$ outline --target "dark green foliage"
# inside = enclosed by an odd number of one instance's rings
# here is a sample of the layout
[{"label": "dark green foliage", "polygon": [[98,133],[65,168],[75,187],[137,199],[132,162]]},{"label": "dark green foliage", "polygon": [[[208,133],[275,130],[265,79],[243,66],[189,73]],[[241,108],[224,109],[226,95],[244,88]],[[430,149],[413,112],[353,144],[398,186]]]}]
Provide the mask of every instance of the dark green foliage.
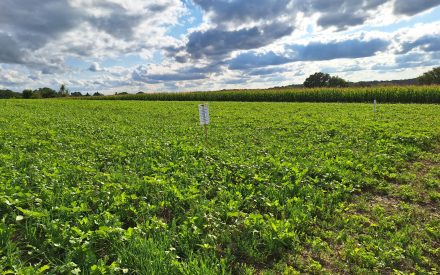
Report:
[{"label": "dark green foliage", "polygon": [[29,89],[27,89],[22,92],[23,96],[23,98],[28,99],[29,99],[33,97],[33,91]]},{"label": "dark green foliage", "polygon": [[78,97],[82,96],[82,93],[80,92],[72,92],[70,95],[73,97]]},{"label": "dark green foliage", "polygon": [[44,87],[45,88],[40,88],[34,91],[33,90],[33,94],[40,98],[53,98],[58,96],[57,92],[54,90],[50,88]]},{"label": "dark green foliage", "polygon": [[308,88],[312,88],[327,87],[329,86],[330,76],[330,75],[326,73],[319,72],[309,76],[305,81],[303,85]]},{"label": "dark green foliage", "polygon": [[95,96],[102,96],[104,95],[98,92],[96,92],[92,95]]},{"label": "dark green foliage", "polygon": [[59,90],[58,92],[50,88],[44,87],[33,91],[29,89],[23,91],[22,93],[22,97],[26,99],[50,98],[61,97],[67,97],[69,94],[69,90],[63,85],[65,84],[61,85]]},{"label": "dark green foliage", "polygon": [[24,90],[23,93],[23,98],[27,99],[34,98],[50,98],[59,97],[60,95],[59,93],[54,90],[50,88],[44,87],[45,88],[40,88],[36,90],[32,91],[33,90]]},{"label": "dark green foliage", "polygon": [[337,76],[330,76],[330,75],[326,73],[319,72],[309,76],[305,81],[303,85],[307,88],[314,88],[333,87],[348,87],[348,82],[341,78]]},{"label": "dark green foliage", "polygon": [[15,98],[21,98],[22,96],[21,94],[10,90],[0,90],[0,99]]},{"label": "dark green foliage", "polygon": [[60,87],[60,88],[58,92],[58,96],[63,97],[65,97],[69,95],[70,93],[69,91],[63,83]]},{"label": "dark green foliage", "polygon": [[329,87],[348,87],[348,82],[341,78],[337,76],[332,76],[329,81],[328,86]]},{"label": "dark green foliage", "polygon": [[380,103],[440,103],[440,87],[436,86],[408,86],[404,87],[392,86],[387,87],[349,88],[328,88],[306,89],[282,89],[260,90],[239,90],[208,92],[161,93],[151,93],[131,95],[93,97],[93,99],[104,100],[139,100],[162,101],[231,101],[254,102],[366,102],[372,102],[375,98]]},{"label": "dark green foliage", "polygon": [[350,88],[351,87],[358,87],[387,86],[414,86],[418,84],[419,84],[417,78],[412,78],[414,79],[393,80],[383,81],[367,81],[353,82],[349,83]]},{"label": "dark green foliage", "polygon": [[419,84],[426,85],[440,85],[440,67],[437,67],[428,72],[425,73],[421,76],[418,79]]}]

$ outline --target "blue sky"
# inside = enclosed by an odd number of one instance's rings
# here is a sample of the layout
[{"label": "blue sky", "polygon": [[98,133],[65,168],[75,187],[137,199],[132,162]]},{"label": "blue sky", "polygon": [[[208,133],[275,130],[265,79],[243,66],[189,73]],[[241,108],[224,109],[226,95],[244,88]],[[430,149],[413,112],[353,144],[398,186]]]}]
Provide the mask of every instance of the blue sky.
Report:
[{"label": "blue sky", "polygon": [[119,92],[189,91],[240,88],[262,88],[300,83],[309,75],[318,71],[328,72],[351,81],[413,78],[430,69],[440,65],[440,0],[256,0],[158,0],[154,1],[136,0],[1,0],[0,5],[0,88],[18,91],[46,86],[56,88],[65,83],[71,91],[91,92],[98,91],[108,94]]}]

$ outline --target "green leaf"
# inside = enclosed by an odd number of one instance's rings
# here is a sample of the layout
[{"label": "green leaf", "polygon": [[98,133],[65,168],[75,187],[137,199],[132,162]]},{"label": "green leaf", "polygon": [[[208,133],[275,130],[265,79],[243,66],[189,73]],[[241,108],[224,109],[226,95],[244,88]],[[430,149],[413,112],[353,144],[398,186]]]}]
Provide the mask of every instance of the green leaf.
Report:
[{"label": "green leaf", "polygon": [[35,211],[27,210],[20,207],[15,207],[19,210],[26,216],[38,218],[40,218],[48,216],[48,214]]},{"label": "green leaf", "polygon": [[50,269],[50,266],[49,265],[45,265],[41,267],[38,269],[39,274],[40,273],[46,272],[45,271]]}]

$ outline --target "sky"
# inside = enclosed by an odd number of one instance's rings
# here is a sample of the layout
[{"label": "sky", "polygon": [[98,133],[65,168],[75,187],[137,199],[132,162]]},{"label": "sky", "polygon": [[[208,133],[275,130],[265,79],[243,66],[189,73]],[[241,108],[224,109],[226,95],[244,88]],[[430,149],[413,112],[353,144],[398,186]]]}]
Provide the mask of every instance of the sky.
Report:
[{"label": "sky", "polygon": [[414,78],[440,64],[440,0],[154,0],[0,0],[0,89],[19,91],[44,87],[57,88],[64,83],[70,91],[112,93],[119,92],[163,92],[213,90],[240,88],[263,88],[303,83],[308,75],[320,71],[339,76],[351,81],[372,80],[386,80]]}]

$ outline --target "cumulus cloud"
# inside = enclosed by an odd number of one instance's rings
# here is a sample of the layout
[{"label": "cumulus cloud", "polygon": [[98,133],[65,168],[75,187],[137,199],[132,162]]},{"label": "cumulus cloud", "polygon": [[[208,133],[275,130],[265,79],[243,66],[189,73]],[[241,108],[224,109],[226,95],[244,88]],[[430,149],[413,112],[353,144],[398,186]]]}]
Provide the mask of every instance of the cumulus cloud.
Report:
[{"label": "cumulus cloud", "polygon": [[177,62],[185,63],[190,61],[189,57],[194,59],[207,58],[217,59],[226,58],[232,53],[236,51],[257,49],[271,44],[282,38],[292,34],[298,22],[297,14],[301,13],[310,18],[317,14],[317,25],[324,28],[336,27],[339,31],[344,30],[350,27],[365,24],[367,20],[375,16],[376,11],[382,6],[395,0],[365,0],[361,1],[341,0],[259,0],[252,1],[233,0],[194,0],[205,12],[210,23],[209,27],[202,30],[196,30],[189,34],[187,43],[183,46],[165,49],[168,56],[173,56]]},{"label": "cumulus cloud", "polygon": [[422,51],[429,52],[436,52],[440,51],[440,37],[437,35],[426,35],[419,38],[414,41],[411,41],[403,43],[401,53],[407,53],[411,51],[411,50],[418,49]]},{"label": "cumulus cloud", "polygon": [[194,3],[200,6],[204,10],[209,23],[205,28],[201,29],[195,30],[188,34],[186,43],[178,47],[165,48],[167,55],[174,57],[177,62],[184,63],[192,60],[205,59],[210,59],[216,61],[227,58],[235,51],[257,49],[271,44],[278,40],[291,34],[294,30],[294,19],[297,12],[294,8],[294,1],[290,0],[257,0],[253,1],[205,0],[194,0]]},{"label": "cumulus cloud", "polygon": [[235,70],[252,69],[250,68],[263,67],[277,65],[285,64],[293,61],[292,59],[286,56],[283,56],[272,51],[265,53],[249,52],[243,53],[232,59],[229,63],[229,69]]},{"label": "cumulus cloud", "polygon": [[[159,0],[155,1],[135,0],[44,0],[0,0],[0,67],[13,68],[14,74],[3,72],[2,84],[14,87],[13,82],[26,86],[66,83],[89,86],[96,90],[100,87],[111,89],[114,85],[144,87],[184,88],[205,87],[211,88],[244,83],[251,84],[283,80],[285,76],[293,77],[329,67],[344,64],[345,71],[364,60],[375,62],[380,66],[389,66],[390,70],[404,66],[420,66],[432,64],[438,61],[440,42],[434,30],[439,26],[409,26],[413,15],[429,10],[440,5],[440,0],[409,1],[405,0],[238,0]],[[398,27],[402,25],[414,31],[410,33],[377,33],[371,30],[371,26],[382,28],[377,24],[385,24],[379,15],[387,17],[388,22],[401,22]],[[359,28],[366,35],[353,35],[354,27]],[[367,62],[355,68],[373,68],[372,64]],[[379,52],[386,60],[374,58]],[[107,64],[104,70],[100,64]]]},{"label": "cumulus cloud", "polygon": [[89,71],[94,72],[99,72],[103,71],[103,70],[100,65],[99,63],[95,62],[91,64],[89,68]]},{"label": "cumulus cloud", "polygon": [[440,60],[440,53],[438,52],[432,53],[412,52],[407,54],[395,56],[393,62],[381,63],[374,64],[371,69],[379,71],[385,72],[393,70],[399,70],[411,68],[435,66],[439,64]]},{"label": "cumulus cloud", "polygon": [[267,75],[278,74],[288,71],[288,69],[286,68],[263,68],[259,69],[253,69],[248,72],[248,75],[255,76]]},{"label": "cumulus cloud", "polygon": [[29,78],[25,75],[15,70],[9,69],[7,70],[0,67],[0,87],[14,87],[17,85],[24,84],[29,81]]},{"label": "cumulus cloud", "polygon": [[324,27],[328,27],[333,26],[338,28],[339,29],[343,29],[347,27],[348,26],[354,26],[362,24],[366,21],[367,17],[365,15],[355,14],[326,14],[322,16],[318,20],[317,24]]},{"label": "cumulus cloud", "polygon": [[30,49],[35,49],[43,46],[51,40],[56,38],[64,32],[73,28],[77,25],[82,16],[81,11],[75,8],[66,0],[48,0],[42,1],[24,0],[20,1],[10,0],[2,0],[0,3],[0,26],[3,31],[9,33],[18,41],[20,46]]},{"label": "cumulus cloud", "polygon": [[3,44],[0,48],[0,62],[5,63],[25,63],[31,52],[44,46],[52,40],[57,39],[62,33],[75,27],[81,14],[78,10],[72,7],[67,0],[54,0],[40,1],[26,0],[20,1],[8,0],[0,1],[0,29],[2,30],[0,34],[0,44]]},{"label": "cumulus cloud", "polygon": [[285,64],[288,63],[302,61],[321,61],[346,58],[354,59],[373,56],[378,52],[385,51],[390,43],[384,40],[376,38],[374,39],[364,41],[359,39],[353,39],[341,41],[324,43],[320,42],[314,42],[304,45],[295,44],[286,46],[286,52],[279,54],[272,52],[262,54],[254,52],[243,53],[229,61],[229,68],[235,70],[239,70]]},{"label": "cumulus cloud", "polygon": [[133,29],[136,27],[142,22],[142,16],[137,14],[133,15],[117,13],[119,11],[115,11],[114,13],[108,16],[102,17],[92,17],[89,19],[91,24],[97,28],[104,31],[109,34],[110,34],[116,38],[123,39],[128,39],[132,38],[135,30]]},{"label": "cumulus cloud", "polygon": [[140,66],[134,70],[132,74],[132,78],[134,81],[143,82],[150,84],[156,84],[164,82],[189,81],[187,80],[198,80],[207,78],[207,74],[203,72],[195,70],[192,68],[186,68],[178,70],[174,72],[166,73],[158,73],[150,72],[146,66]]},{"label": "cumulus cloud", "polygon": [[243,24],[267,21],[271,21],[275,18],[285,18],[285,22],[296,20],[296,14],[300,12],[308,15],[319,14],[318,26],[326,27],[335,26],[339,28],[343,28],[363,24],[372,14],[368,12],[378,9],[382,5],[392,0],[365,0],[361,1],[343,0],[256,0],[252,1],[236,0],[194,0],[194,2],[207,12],[208,16],[213,23],[222,26],[237,26]]},{"label": "cumulus cloud", "polygon": [[293,29],[291,26],[278,23],[272,23],[272,24],[259,27],[241,29],[234,31],[225,31],[218,29],[212,29],[205,31],[192,32],[186,45],[186,51],[194,58],[218,56],[224,56],[236,50],[246,50],[259,48],[267,45],[279,38],[292,33]]},{"label": "cumulus cloud", "polygon": [[91,8],[94,10],[101,10],[102,12],[97,14],[90,14],[85,18],[92,26],[111,35],[116,38],[125,40],[132,39],[136,30],[142,22],[151,16],[165,12],[168,8],[168,4],[174,4],[172,3],[161,3],[149,4],[145,6],[139,6],[139,10],[130,10],[121,4],[102,1],[104,2],[98,2]]},{"label": "cumulus cloud", "polygon": [[353,59],[373,56],[378,52],[385,51],[390,43],[382,39],[377,39],[379,38],[365,41],[357,39],[353,39],[342,41],[325,43],[315,42],[305,45],[292,45],[287,47],[294,52],[293,60],[302,61],[318,61],[345,58],[349,58]]},{"label": "cumulus cloud", "polygon": [[396,14],[410,15],[414,15],[416,14],[432,8],[440,5],[440,0],[419,0],[415,1],[401,0],[396,0],[394,4],[394,10]]},{"label": "cumulus cloud", "polygon": [[293,13],[293,1],[289,0],[261,0],[245,1],[213,0],[194,0],[194,2],[207,12],[214,23],[220,25],[228,25],[232,24],[239,25],[246,23],[265,20],[266,21],[271,21],[284,15],[292,17]]},{"label": "cumulus cloud", "polygon": [[8,34],[0,32],[0,63],[22,63],[23,61],[23,57],[25,54],[20,48],[16,40]]},{"label": "cumulus cloud", "polygon": [[342,0],[308,0],[303,5],[303,10],[307,13],[311,14],[318,13],[320,14],[317,24],[322,27],[336,27],[339,29],[345,29],[346,27],[355,26],[363,24],[366,20],[372,16],[371,11],[376,9],[387,2],[387,0],[366,0],[362,1]]},{"label": "cumulus cloud", "polygon": [[[178,16],[182,11],[183,4],[178,0],[161,0],[154,4],[148,4],[140,0],[129,1],[118,3],[109,0],[101,1],[71,0],[47,0],[43,1],[25,0],[18,1],[10,0],[1,0],[0,5],[0,63],[9,63],[22,64],[32,69],[38,69],[48,73],[53,73],[56,68],[61,69],[64,65],[65,57],[75,55],[86,57],[93,57],[117,55],[125,51],[142,51],[150,46],[152,41],[163,42],[166,30],[164,26],[176,23]],[[148,32],[161,36],[156,40],[151,40],[144,34]],[[146,23],[150,28],[145,28]],[[55,64],[55,60],[60,63]]]},{"label": "cumulus cloud", "polygon": [[343,0],[257,0],[253,1],[233,0],[195,0],[194,2],[207,12],[209,18],[215,24],[224,27],[238,26],[244,24],[254,24],[260,22],[272,21],[276,18],[280,18],[285,22],[295,22],[297,13],[303,13],[310,16],[318,13],[319,17],[317,24],[323,28],[334,27],[340,29],[344,29],[348,27],[360,25],[373,16],[373,11],[392,0],[365,0],[361,1]]}]

